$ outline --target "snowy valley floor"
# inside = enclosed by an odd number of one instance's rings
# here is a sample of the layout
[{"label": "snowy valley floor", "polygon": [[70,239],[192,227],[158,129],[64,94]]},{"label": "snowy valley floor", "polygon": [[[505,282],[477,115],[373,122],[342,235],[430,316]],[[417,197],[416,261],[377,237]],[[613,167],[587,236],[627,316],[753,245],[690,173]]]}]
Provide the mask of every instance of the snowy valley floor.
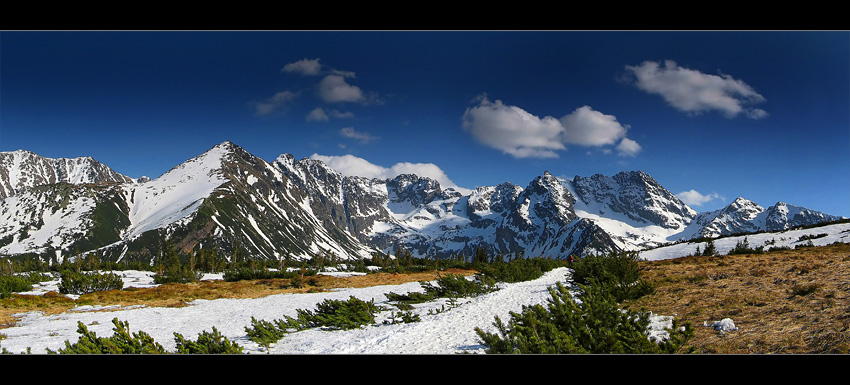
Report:
[{"label": "snowy valley floor", "polygon": [[[46,315],[39,312],[25,312],[15,326],[0,330],[7,338],[0,340],[0,346],[13,353],[26,352],[29,347],[34,355],[64,348],[65,341],[75,342],[78,338],[76,322],[81,322],[100,337],[112,335],[112,318],[128,322],[131,333],[145,331],[168,351],[175,351],[174,332],[193,340],[203,331],[212,331],[213,326],[226,337],[244,348],[244,354],[435,354],[485,353],[473,328],[477,327],[495,333],[493,325],[496,315],[506,321],[511,311],[520,312],[523,305],[544,304],[550,296],[548,288],[559,282],[569,283],[570,269],[558,268],[533,281],[502,285],[500,290],[482,296],[458,300],[459,306],[451,307],[445,300],[416,305],[415,312],[420,315],[422,321],[405,324],[382,324],[390,315],[389,311],[379,313],[375,324],[351,331],[330,331],[315,329],[288,334],[268,351],[248,339],[245,328],[251,325],[251,318],[269,321],[297,315],[297,309],[314,310],[317,304],[327,299],[347,300],[351,296],[391,308],[384,294],[391,292],[399,294],[423,290],[420,283],[347,289],[318,293],[294,294],[278,294],[255,299],[231,299],[195,300],[185,307],[174,308],[156,307],[141,307],[122,309],[80,306],[62,314]],[[145,272],[124,272],[126,282],[139,287],[150,286],[150,274]],[[668,317],[655,317],[654,334],[663,333],[664,327],[669,326]],[[50,290],[49,285],[40,291]],[[444,306],[450,310],[439,311]]]}]

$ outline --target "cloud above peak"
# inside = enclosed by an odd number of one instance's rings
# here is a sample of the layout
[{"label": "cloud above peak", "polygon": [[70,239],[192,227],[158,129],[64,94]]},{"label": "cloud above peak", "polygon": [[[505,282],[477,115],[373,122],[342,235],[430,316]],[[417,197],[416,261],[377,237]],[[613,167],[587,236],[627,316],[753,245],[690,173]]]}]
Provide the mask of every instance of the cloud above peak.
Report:
[{"label": "cloud above peak", "polygon": [[717,192],[705,195],[702,194],[697,191],[692,189],[692,190],[681,192],[675,195],[685,203],[690,206],[701,206],[701,205],[719,198],[721,201],[725,201],[725,197],[720,196]]},{"label": "cloud above peak", "polygon": [[662,63],[650,61],[646,61],[637,66],[626,66],[626,70],[633,76],[634,86],[646,92],[659,95],[674,108],[687,113],[697,114],[708,111],[718,111],[727,117],[731,118],[742,114],[750,118],[759,119],[768,116],[767,112],[761,109],[749,107],[747,105],[764,102],[765,98],[744,82],[724,74],[717,75],[707,74],[694,70],[678,66],[673,60],[667,60]]},{"label": "cloud above peak", "polygon": [[283,72],[300,74],[304,76],[311,76],[318,75],[321,70],[321,65],[318,58],[314,59],[305,59],[307,58],[291,63],[286,64],[281,70]]},{"label": "cloud above peak", "polygon": [[422,163],[400,162],[395,164],[389,168],[374,164],[362,158],[350,154],[338,156],[328,156],[313,153],[309,159],[320,160],[333,169],[339,172],[345,176],[357,176],[369,178],[378,178],[380,179],[391,178],[404,174],[412,174],[433,179],[440,183],[443,188],[451,187],[463,192],[470,190],[457,186],[446,174],[440,167],[432,163]]},{"label": "cloud above peak", "polygon": [[462,118],[463,128],[481,143],[518,158],[558,158],[558,151],[566,150],[568,145],[591,147],[615,146],[622,156],[635,156],[641,149],[640,144],[626,137],[628,127],[619,123],[614,115],[606,115],[587,106],[580,107],[559,119],[551,116],[538,117],[517,106],[505,105],[501,100],[491,101],[484,95],[478,98],[478,105],[467,109]]}]

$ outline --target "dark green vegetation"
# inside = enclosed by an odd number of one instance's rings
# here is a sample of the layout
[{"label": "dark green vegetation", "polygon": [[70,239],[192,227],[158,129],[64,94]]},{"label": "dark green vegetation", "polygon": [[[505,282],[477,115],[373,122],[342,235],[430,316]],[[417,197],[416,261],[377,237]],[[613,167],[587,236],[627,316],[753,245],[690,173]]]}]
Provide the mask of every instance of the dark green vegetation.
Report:
[{"label": "dark green vegetation", "polygon": [[487,346],[487,353],[538,354],[553,354],[576,353],[584,354],[665,353],[692,352],[685,345],[694,333],[689,323],[680,328],[676,319],[668,330],[669,337],[659,341],[648,337],[649,311],[620,310],[619,303],[625,299],[634,299],[653,292],[652,285],[641,279],[637,256],[631,252],[586,257],[579,260],[573,265],[577,292],[575,298],[562,283],[551,289],[547,307],[542,305],[524,306],[520,313],[512,312],[510,320],[506,323],[497,317],[494,324],[499,334],[485,332],[479,327],[474,328],[482,343]]},{"label": "dark green vegetation", "polygon": [[[628,253],[584,257],[572,263],[579,301],[562,284],[550,289],[549,309],[540,306],[524,307],[522,313],[511,313],[513,318],[507,323],[495,319],[500,336],[476,330],[489,353],[671,353],[683,351],[692,332],[689,325],[679,328],[675,321],[668,339],[656,342],[648,338],[649,312],[622,311],[618,305],[623,299],[633,299],[652,292],[652,286],[641,280],[636,255]],[[295,281],[319,270],[318,266],[348,269],[372,265],[400,273],[461,267],[478,271],[473,278],[451,273],[438,275],[435,281],[420,281],[423,291],[404,294],[386,293],[387,301],[400,310],[391,312],[383,324],[417,322],[422,318],[411,311],[414,304],[433,301],[440,298],[448,299],[451,307],[457,306],[457,299],[477,296],[498,290],[498,282],[517,282],[535,279],[551,269],[568,265],[566,261],[541,258],[490,256],[480,250],[468,259],[432,260],[413,258],[401,249],[396,259],[378,255],[370,261],[347,262],[334,260],[331,253],[310,261],[278,261],[272,270],[268,264],[243,258],[236,252],[226,264],[204,264],[221,268],[231,280],[286,278]],[[377,313],[391,310],[351,296],[347,301],[326,299],[313,310],[298,309],[296,315],[270,321],[251,319],[251,326],[245,328],[248,338],[267,350],[288,333],[313,328],[331,330],[347,330],[375,324]],[[101,339],[79,324],[80,340],[54,353],[168,353],[144,332],[130,334],[127,324],[115,319],[115,335]],[[183,259],[173,246],[165,244],[155,266],[157,277],[167,277],[170,282],[191,282],[198,279],[200,260],[190,256]],[[214,329],[200,334],[197,341],[189,341],[175,332],[178,353],[240,353],[242,348],[229,341]],[[92,256],[66,263],[68,277],[104,277],[98,273],[83,274],[84,268],[98,267],[96,259]],[[205,255],[206,261],[215,261],[215,252]],[[285,271],[287,266],[296,270]]]},{"label": "dark green vegetation", "polygon": [[[54,352],[48,349],[48,353],[55,354],[162,354],[169,353],[149,335],[142,331],[130,334],[128,322],[121,322],[116,318],[112,321],[114,325],[113,335],[109,337],[99,337],[88,329],[83,323],[79,322],[77,331],[80,335],[79,340],[73,344],[65,340],[65,348]],[[187,340],[178,333],[174,333],[178,354],[237,354],[242,352],[243,348],[223,337],[214,327],[211,333],[205,331],[200,333],[196,341]]]},{"label": "dark green vegetation", "polygon": [[60,273],[61,280],[58,288],[60,293],[65,294],[76,294],[80,295],[97,291],[115,290],[119,290],[123,288],[123,280],[120,275],[113,273],[85,272],[78,272],[71,270],[65,270]]}]

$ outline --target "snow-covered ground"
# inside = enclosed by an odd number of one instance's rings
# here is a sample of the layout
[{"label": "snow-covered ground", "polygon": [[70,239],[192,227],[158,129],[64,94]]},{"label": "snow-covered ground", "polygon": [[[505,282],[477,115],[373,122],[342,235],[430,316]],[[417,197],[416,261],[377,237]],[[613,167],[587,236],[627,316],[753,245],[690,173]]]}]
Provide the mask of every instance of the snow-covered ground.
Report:
[{"label": "snow-covered ground", "polygon": [[[230,340],[239,344],[249,354],[422,354],[485,353],[474,328],[479,327],[488,332],[496,332],[493,322],[496,316],[507,322],[511,312],[521,312],[523,305],[545,304],[550,297],[548,289],[558,282],[570,284],[570,269],[558,268],[533,281],[502,285],[500,290],[478,297],[459,300],[455,308],[444,300],[416,305],[414,312],[420,315],[422,321],[405,324],[383,324],[391,316],[391,311],[379,312],[375,324],[349,331],[332,331],[316,329],[287,334],[267,352],[257,344],[249,340],[245,328],[251,326],[251,318],[269,321],[297,315],[297,309],[313,310],[326,299],[346,300],[351,296],[392,309],[385,296],[389,291],[399,294],[424,291],[418,282],[399,285],[344,289],[331,292],[300,294],[279,294],[256,299],[232,299],[196,300],[181,308],[138,307],[126,308],[111,308],[80,306],[63,314],[47,315],[37,312],[24,313],[16,326],[0,330],[7,337],[0,340],[0,346],[13,353],[26,352],[28,347],[36,355],[63,348],[66,340],[72,343],[78,340],[77,321],[81,322],[99,336],[107,337],[113,334],[112,318],[128,322],[131,334],[142,330],[150,335],[168,351],[176,350],[173,333],[179,333],[188,339],[195,340],[199,333],[215,328]],[[125,286],[144,287],[154,286],[150,272],[124,272]],[[664,328],[670,326],[670,317],[654,316],[651,335],[665,335]],[[30,294],[36,295],[55,288],[55,280],[39,287]],[[208,276],[204,279],[215,279],[220,277]]]},{"label": "snow-covered ground", "polygon": [[[850,243],[850,223],[843,223],[805,229],[789,230],[778,232],[763,233],[715,239],[713,242],[718,253],[722,255],[726,254],[745,238],[752,249],[763,246],[765,251],[773,247],[787,247],[794,248],[799,245],[805,245],[810,241],[804,238],[824,234],[827,236],[811,239],[812,245],[821,246],[837,243]],[[644,251],[639,253],[640,258],[648,260],[659,260],[676,258],[695,255],[698,247],[700,251],[705,250],[707,242],[686,242]]]}]

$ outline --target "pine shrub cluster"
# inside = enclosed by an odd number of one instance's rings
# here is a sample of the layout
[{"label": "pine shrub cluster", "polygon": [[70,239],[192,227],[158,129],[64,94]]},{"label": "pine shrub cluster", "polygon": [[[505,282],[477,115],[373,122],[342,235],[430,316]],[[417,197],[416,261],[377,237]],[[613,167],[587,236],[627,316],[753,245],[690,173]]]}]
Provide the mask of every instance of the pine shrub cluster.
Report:
[{"label": "pine shrub cluster", "polygon": [[24,274],[0,274],[0,299],[6,298],[10,297],[13,292],[20,292],[32,290],[32,285],[39,282],[53,279],[52,275],[35,272],[31,272]]},{"label": "pine shrub cluster", "polygon": [[121,290],[123,287],[123,280],[120,275],[113,273],[87,272],[78,272],[70,270],[60,272],[60,283],[58,287],[58,291],[63,294],[75,294],[80,295],[98,291],[115,290]]},{"label": "pine shrub cluster", "polygon": [[435,298],[450,298],[469,297],[476,296],[497,290],[494,281],[485,279],[479,275],[472,280],[467,279],[466,277],[460,274],[449,274],[438,276],[434,284],[426,281],[419,281],[425,291],[425,294]]},{"label": "pine shrub cluster", "polygon": [[649,283],[641,278],[638,254],[633,252],[592,255],[583,257],[573,264],[573,280],[578,284],[589,285],[610,292],[618,303],[628,299],[635,299],[653,292],[655,288]]},{"label": "pine shrub cluster", "polygon": [[760,246],[755,248],[751,248],[748,241],[747,237],[744,237],[743,240],[738,241],[735,247],[728,252],[728,255],[745,254],[762,254],[764,251],[764,246]]},{"label": "pine shrub cluster", "polygon": [[558,267],[562,267],[567,266],[566,261],[549,258],[519,258],[508,261],[498,260],[488,263],[480,263],[476,267],[480,274],[496,282],[516,283],[517,282],[529,281],[540,277],[546,272]]},{"label": "pine shrub cluster", "polygon": [[204,331],[199,334],[196,341],[186,340],[180,333],[174,333],[177,349],[177,353],[182,354],[241,354],[244,348],[224,337],[214,326],[211,333]]},{"label": "pine shrub cluster", "polygon": [[[174,353],[167,351],[148,334],[142,331],[130,334],[129,323],[120,321],[116,317],[112,321],[114,328],[112,337],[99,337],[88,329],[82,322],[78,322],[78,327],[77,331],[80,336],[79,340],[72,344],[66,340],[64,349],[60,348],[57,352],[47,349],[48,354],[165,354]],[[223,337],[214,326],[212,333],[205,331],[199,334],[197,341],[186,340],[180,333],[174,333],[178,354],[240,354],[243,348]]]},{"label": "pine shrub cluster", "polygon": [[274,279],[292,279],[298,276],[312,276],[317,274],[316,270],[293,271],[279,270],[272,270],[264,268],[253,268],[242,266],[244,267],[233,268],[225,270],[223,275],[223,279],[228,282],[233,282],[243,280]]},{"label": "pine shrub cluster", "polygon": [[77,331],[80,336],[79,340],[73,344],[66,340],[65,343],[65,348],[54,351],[48,349],[48,353],[73,354],[162,354],[166,353],[165,349],[149,335],[142,331],[131,334],[129,331],[129,326],[128,322],[121,322],[116,318],[112,321],[115,327],[113,336],[105,338],[96,336],[96,333],[89,331],[82,322],[78,322],[78,329]]},{"label": "pine shrub cluster", "polygon": [[550,296],[546,308],[542,305],[524,306],[521,313],[511,312],[511,319],[504,324],[498,316],[493,323],[499,334],[485,332],[476,326],[475,331],[484,345],[488,346],[486,353],[553,354],[580,354],[677,353],[683,350],[686,342],[694,335],[689,323],[680,328],[675,320],[667,338],[660,342],[648,338],[649,312],[624,311],[618,308],[618,303],[610,292],[589,286],[579,285],[581,302],[577,302],[562,283],[558,283],[556,287],[550,288]]},{"label": "pine shrub cluster", "polygon": [[332,330],[346,330],[355,329],[375,322],[375,314],[382,310],[374,304],[374,300],[364,301],[351,296],[347,301],[328,299],[318,304],[316,311],[297,309],[297,317],[284,316],[284,318],[272,321],[258,320],[252,317],[252,326],[244,328],[250,339],[268,350],[269,346],[284,337],[286,333],[320,327]]}]

